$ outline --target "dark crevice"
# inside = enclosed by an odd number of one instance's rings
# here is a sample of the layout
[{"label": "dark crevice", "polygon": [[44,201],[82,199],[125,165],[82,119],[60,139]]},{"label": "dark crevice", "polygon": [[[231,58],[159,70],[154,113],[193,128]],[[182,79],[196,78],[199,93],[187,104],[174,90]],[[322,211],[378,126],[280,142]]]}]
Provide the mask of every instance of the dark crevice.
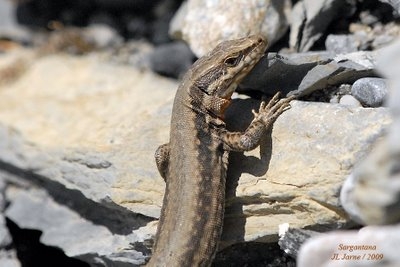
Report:
[{"label": "dark crevice", "polygon": [[45,189],[54,200],[61,205],[66,206],[77,213],[82,217],[98,225],[102,225],[108,228],[112,233],[124,235],[129,234],[134,230],[144,226],[154,219],[138,214],[133,213],[127,209],[110,202],[101,204],[87,198],[79,191],[66,188],[64,185],[32,172],[24,170],[0,160],[0,170],[4,171],[38,187]]},{"label": "dark crevice", "polygon": [[89,264],[79,260],[72,258],[66,256],[63,251],[55,247],[48,246],[41,244],[39,240],[42,232],[34,230],[21,229],[12,221],[6,217],[6,224],[12,237],[14,249],[16,250],[18,259],[20,262],[22,267],[52,267],[56,266],[59,267],[89,267]]},{"label": "dark crevice", "polygon": [[277,243],[265,243],[249,242],[247,243],[242,243],[233,245],[217,253],[216,257],[211,267],[223,266],[230,267],[240,267],[244,266],[253,267],[262,267],[266,266],[275,267],[296,267],[296,260],[292,258],[283,251],[282,251]]}]

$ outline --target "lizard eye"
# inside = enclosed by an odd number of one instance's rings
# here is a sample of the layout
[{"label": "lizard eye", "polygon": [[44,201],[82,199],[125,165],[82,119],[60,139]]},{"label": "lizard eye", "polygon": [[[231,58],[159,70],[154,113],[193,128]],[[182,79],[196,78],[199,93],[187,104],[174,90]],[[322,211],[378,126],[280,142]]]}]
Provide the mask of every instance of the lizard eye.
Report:
[{"label": "lizard eye", "polygon": [[229,67],[233,67],[237,65],[240,61],[242,59],[242,55],[236,55],[238,56],[233,56],[226,59],[225,58],[224,64]]}]

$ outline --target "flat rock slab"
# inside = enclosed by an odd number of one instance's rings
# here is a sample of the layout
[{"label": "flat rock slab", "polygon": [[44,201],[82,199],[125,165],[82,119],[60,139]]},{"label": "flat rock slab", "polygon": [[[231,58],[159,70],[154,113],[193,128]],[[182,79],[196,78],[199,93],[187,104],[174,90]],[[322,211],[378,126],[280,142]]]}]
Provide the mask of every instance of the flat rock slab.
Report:
[{"label": "flat rock slab", "polygon": [[[102,229],[108,240],[117,240],[120,247],[129,244],[121,235],[130,235],[135,229],[135,242],[141,242],[140,233],[154,233],[155,226],[151,219],[159,216],[165,185],[155,166],[153,155],[157,146],[168,141],[171,108],[177,82],[131,68],[104,62],[95,55],[80,57],[59,56],[40,57],[18,81],[0,86],[0,170],[16,177],[22,187],[33,184],[45,191],[60,204],[83,216],[90,223],[82,223],[86,230],[96,232],[96,227],[89,227],[92,223],[104,225],[108,229]],[[260,149],[244,154],[233,153],[230,158],[227,207],[222,247],[233,243],[247,241],[261,241],[265,242],[277,240],[278,224],[289,223],[291,227],[330,228],[340,227],[349,222],[339,204],[338,195],[343,180],[349,174],[354,162],[364,155],[371,145],[384,131],[391,119],[386,109],[351,108],[339,105],[293,101],[292,108],[279,117],[274,126],[271,134],[266,136]],[[228,123],[233,128],[244,129],[252,118],[251,109],[258,106],[260,102],[250,99],[236,99],[227,114]],[[23,225],[27,218],[25,209],[18,209],[21,199],[34,198],[36,193],[9,192],[5,195],[16,203],[8,211],[17,223]],[[70,248],[71,241],[57,243],[57,234],[61,236],[69,231],[64,228],[44,227],[40,231],[51,231],[53,236],[46,235],[42,242],[51,240],[51,244],[72,251],[69,255],[77,256],[77,248]],[[67,218],[78,219],[61,208],[56,208]],[[37,206],[43,205],[48,201],[39,200]],[[33,212],[28,216],[40,216],[40,213]],[[103,257],[112,251],[102,252]],[[123,255],[117,255],[120,262]]]},{"label": "flat rock slab", "polygon": [[289,93],[301,96],[305,96],[315,91],[343,84],[353,83],[358,79],[363,77],[376,76],[375,70],[376,61],[379,55],[378,51],[362,51],[334,56],[331,52],[313,52],[282,55],[274,53],[270,53],[266,56],[262,58],[252,71],[243,81],[239,89],[244,92],[250,90],[257,90],[269,95],[274,95],[278,90],[285,94]]},{"label": "flat rock slab", "polygon": [[[0,122],[14,129],[2,133],[2,160],[23,169],[30,169],[41,175],[64,185],[69,189],[79,190],[88,198],[98,202],[113,202],[124,205],[136,212],[156,217],[162,201],[151,203],[158,208],[140,207],[149,199],[148,194],[158,193],[158,200],[162,195],[164,184],[160,183],[153,157],[154,152],[158,145],[167,140],[171,104],[177,83],[171,80],[161,78],[150,73],[142,73],[131,68],[102,63],[98,59],[88,58],[83,59],[64,56],[41,58],[23,77],[12,85],[7,85],[0,89]],[[130,185],[125,190],[126,182]],[[137,191],[136,188],[146,189]]]},{"label": "flat rock slab", "polygon": [[[278,223],[289,223],[290,227],[306,227],[317,230],[342,227],[348,222],[347,217],[342,209],[338,199],[340,188],[344,179],[350,172],[355,162],[364,156],[376,139],[383,134],[383,130],[392,121],[386,108],[352,108],[337,104],[330,104],[293,101],[291,109],[283,113],[275,122],[271,136],[267,137],[260,149],[245,153],[245,157],[239,154],[233,154],[230,158],[229,179],[233,180],[234,192],[228,192],[228,204],[226,214],[224,238],[229,243],[233,237],[238,241],[277,241]],[[238,227],[241,221],[243,228]]]}]

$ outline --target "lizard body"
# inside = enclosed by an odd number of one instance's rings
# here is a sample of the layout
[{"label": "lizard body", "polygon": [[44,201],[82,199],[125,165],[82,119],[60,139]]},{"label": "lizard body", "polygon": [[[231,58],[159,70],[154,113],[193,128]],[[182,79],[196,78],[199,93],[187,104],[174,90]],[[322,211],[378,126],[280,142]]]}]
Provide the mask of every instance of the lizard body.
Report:
[{"label": "lizard body", "polygon": [[266,42],[261,36],[251,36],[244,38],[222,42],[212,51],[195,62],[185,76],[177,91],[173,106],[169,143],[160,146],[155,154],[157,166],[161,175],[166,180],[166,188],[152,256],[147,266],[189,267],[198,266],[210,266],[214,257],[222,230],[225,196],[225,183],[228,151],[248,151],[258,146],[261,137],[276,118],[280,114],[287,108],[291,99],[287,98],[278,101],[278,94],[266,105],[263,101],[258,112],[253,112],[255,117],[245,132],[227,132],[222,116],[230,102],[230,98],[239,83],[261,58],[266,48]]}]

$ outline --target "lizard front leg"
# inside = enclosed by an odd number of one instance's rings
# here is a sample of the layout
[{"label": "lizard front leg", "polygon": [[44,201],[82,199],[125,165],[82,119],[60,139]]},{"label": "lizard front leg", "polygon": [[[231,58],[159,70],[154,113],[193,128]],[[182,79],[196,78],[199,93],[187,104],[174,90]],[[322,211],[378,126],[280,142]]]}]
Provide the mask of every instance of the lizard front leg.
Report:
[{"label": "lizard front leg", "polygon": [[220,137],[224,145],[224,149],[230,151],[239,151],[239,152],[252,150],[258,146],[261,138],[268,128],[272,126],[273,123],[279,115],[285,111],[290,105],[290,101],[294,99],[294,96],[285,98],[279,100],[279,93],[276,93],[267,105],[263,100],[257,113],[253,109],[254,119],[245,131],[246,132],[230,132],[225,129],[221,130]]}]

